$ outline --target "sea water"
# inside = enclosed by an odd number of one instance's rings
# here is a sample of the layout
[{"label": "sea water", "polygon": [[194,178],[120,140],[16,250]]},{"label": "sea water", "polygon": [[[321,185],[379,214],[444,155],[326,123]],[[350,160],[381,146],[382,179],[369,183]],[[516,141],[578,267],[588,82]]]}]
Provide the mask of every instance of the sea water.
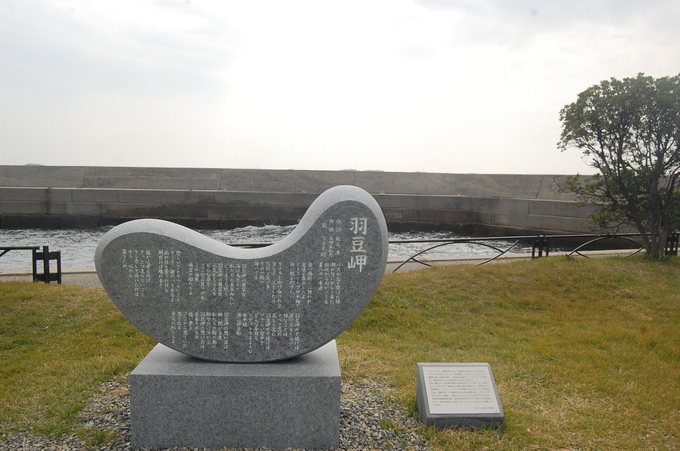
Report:
[{"label": "sea water", "polygon": [[[31,246],[49,246],[49,251],[61,251],[62,269],[94,268],[94,255],[98,240],[112,227],[103,227],[92,229],[59,229],[55,230],[33,229],[0,229],[0,247]],[[251,226],[228,230],[197,230],[207,236],[227,244],[250,243],[272,243],[280,240],[291,232],[296,226],[267,226],[257,227]],[[393,241],[432,240],[466,238],[449,232],[401,232],[389,234],[389,257],[405,259],[438,243],[393,243]],[[498,253],[483,245],[468,243],[458,243],[451,245],[441,246],[428,252],[423,256],[432,257],[483,255],[493,255]],[[32,267],[31,251],[13,250],[0,257],[0,270],[15,270],[30,271]],[[494,241],[492,245],[504,249],[512,245],[511,241]],[[513,247],[512,252],[530,252],[531,248],[521,247]]]}]

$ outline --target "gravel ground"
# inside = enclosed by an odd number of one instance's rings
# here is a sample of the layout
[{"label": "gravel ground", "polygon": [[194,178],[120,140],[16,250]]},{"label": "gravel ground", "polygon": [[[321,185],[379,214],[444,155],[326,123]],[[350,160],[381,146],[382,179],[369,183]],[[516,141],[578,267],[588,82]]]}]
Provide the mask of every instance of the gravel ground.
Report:
[{"label": "gravel ground", "polygon": [[[430,449],[416,432],[419,422],[407,413],[405,409],[390,400],[390,390],[385,383],[371,381],[367,382],[342,384],[340,436],[340,446],[337,450],[410,450],[417,451]],[[86,444],[75,436],[55,438],[25,434],[0,435],[0,451],[11,450],[49,450],[60,451],[93,450],[107,451],[130,450],[129,389],[126,382],[113,380],[103,385],[99,395],[90,399],[90,403],[81,414],[82,425],[94,436],[106,436],[114,439],[103,445],[94,447]],[[270,448],[257,448],[257,450],[266,450]]]}]

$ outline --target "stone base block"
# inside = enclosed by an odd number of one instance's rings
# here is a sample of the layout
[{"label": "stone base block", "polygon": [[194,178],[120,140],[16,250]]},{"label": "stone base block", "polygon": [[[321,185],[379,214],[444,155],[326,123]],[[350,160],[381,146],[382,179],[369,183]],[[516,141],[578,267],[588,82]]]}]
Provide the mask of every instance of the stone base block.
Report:
[{"label": "stone base block", "polygon": [[267,447],[278,449],[293,448],[336,448],[339,444],[340,404],[340,370],[335,340],[312,352],[283,362],[232,364],[199,360],[158,344],[130,374],[132,447],[137,448],[145,447],[242,448]]}]

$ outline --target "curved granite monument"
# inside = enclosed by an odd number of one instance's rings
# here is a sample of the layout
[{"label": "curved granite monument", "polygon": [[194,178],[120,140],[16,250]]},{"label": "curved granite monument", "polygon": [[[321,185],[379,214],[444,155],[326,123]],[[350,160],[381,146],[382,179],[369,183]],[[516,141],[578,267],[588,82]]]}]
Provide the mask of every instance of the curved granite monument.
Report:
[{"label": "curved granite monument", "polygon": [[316,199],[293,232],[273,245],[256,249],[237,248],[215,241],[189,229],[166,221],[147,219],[128,222],[114,228],[101,239],[95,254],[95,263],[100,280],[111,298],[125,316],[145,333],[168,347],[197,358],[221,362],[268,362],[287,359],[310,352],[329,342],[346,329],[363,310],[379,285],[386,265],[388,249],[387,227],[382,212],[373,197],[363,190],[353,186],[338,186],[323,193]]}]

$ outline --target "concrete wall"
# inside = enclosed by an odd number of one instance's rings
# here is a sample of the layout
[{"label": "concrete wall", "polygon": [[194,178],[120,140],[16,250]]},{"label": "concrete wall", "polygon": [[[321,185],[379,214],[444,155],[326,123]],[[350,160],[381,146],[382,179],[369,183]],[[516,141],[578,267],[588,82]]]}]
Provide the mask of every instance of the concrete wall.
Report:
[{"label": "concrete wall", "polygon": [[197,228],[230,228],[251,224],[289,224],[297,222],[317,195],[332,186],[347,184],[360,186],[375,196],[382,208],[391,230],[443,229],[469,233],[579,233],[588,231],[582,224],[590,211],[577,208],[571,196],[558,192],[551,175],[501,175],[320,171],[208,169],[0,166],[0,228],[65,228],[110,225],[141,217],[162,218]]},{"label": "concrete wall", "polygon": [[359,186],[373,194],[402,194],[457,195],[483,197],[503,197],[529,199],[573,200],[570,195],[557,192],[552,175],[504,175],[383,172],[373,171],[315,171],[167,168],[81,167],[21,166],[0,166],[0,187],[27,187],[135,189],[192,190],[298,193],[303,192],[318,194],[333,186],[346,184]]}]

